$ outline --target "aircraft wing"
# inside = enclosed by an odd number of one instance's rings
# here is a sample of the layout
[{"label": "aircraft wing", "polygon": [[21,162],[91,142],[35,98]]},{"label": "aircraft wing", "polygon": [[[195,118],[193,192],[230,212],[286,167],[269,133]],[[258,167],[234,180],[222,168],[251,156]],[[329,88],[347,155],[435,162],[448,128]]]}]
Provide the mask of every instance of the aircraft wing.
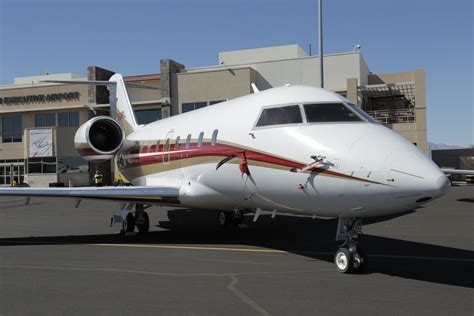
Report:
[{"label": "aircraft wing", "polygon": [[446,174],[459,174],[470,175],[474,175],[474,170],[465,170],[457,169],[445,168],[440,169]]},{"label": "aircraft wing", "polygon": [[0,188],[0,196],[44,197],[70,198],[74,198],[78,200],[85,199],[94,199],[115,201],[128,202],[159,204],[179,204],[179,188],[173,187],[141,186],[131,186],[127,187],[85,187],[63,188],[28,188],[10,187]]}]

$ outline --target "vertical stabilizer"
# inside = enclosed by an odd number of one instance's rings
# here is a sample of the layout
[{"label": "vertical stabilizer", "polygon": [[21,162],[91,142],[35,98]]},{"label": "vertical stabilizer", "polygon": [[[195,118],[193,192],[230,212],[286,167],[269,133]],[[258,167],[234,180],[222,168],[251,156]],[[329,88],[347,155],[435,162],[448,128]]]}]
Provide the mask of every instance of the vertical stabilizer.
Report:
[{"label": "vertical stabilizer", "polygon": [[132,133],[138,126],[132,106],[126,88],[122,75],[118,74],[114,74],[109,80],[111,82],[115,82],[115,85],[108,85],[109,92],[110,96],[109,97],[111,113],[111,116],[116,119],[123,129],[126,135]]}]

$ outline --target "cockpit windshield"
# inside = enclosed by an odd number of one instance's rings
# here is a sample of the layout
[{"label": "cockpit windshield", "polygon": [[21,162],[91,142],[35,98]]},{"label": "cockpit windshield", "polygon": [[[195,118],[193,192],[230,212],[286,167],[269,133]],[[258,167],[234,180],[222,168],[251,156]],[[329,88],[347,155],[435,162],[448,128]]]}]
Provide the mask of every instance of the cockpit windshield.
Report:
[{"label": "cockpit windshield", "polygon": [[297,105],[293,105],[289,106],[285,106],[264,109],[261,114],[255,127],[260,127],[274,125],[290,124],[303,123],[302,118],[299,106]]},{"label": "cockpit windshield", "polygon": [[357,114],[352,111],[342,103],[316,103],[314,104],[305,104],[303,105],[308,123],[315,123],[338,122],[346,122],[363,121]]},{"label": "cockpit windshield", "polygon": [[[260,127],[280,125],[312,123],[326,123],[349,122],[366,122],[378,124],[376,120],[366,113],[359,107],[350,103],[344,103],[314,103],[299,105],[287,105],[268,108],[264,108],[260,115],[255,127]],[[303,109],[305,116],[301,115]]]},{"label": "cockpit windshield", "polygon": [[377,120],[376,120],[371,116],[364,111],[358,106],[354,104],[350,103],[347,103],[351,108],[353,110],[359,114],[361,116],[367,121],[370,123],[379,124]]}]

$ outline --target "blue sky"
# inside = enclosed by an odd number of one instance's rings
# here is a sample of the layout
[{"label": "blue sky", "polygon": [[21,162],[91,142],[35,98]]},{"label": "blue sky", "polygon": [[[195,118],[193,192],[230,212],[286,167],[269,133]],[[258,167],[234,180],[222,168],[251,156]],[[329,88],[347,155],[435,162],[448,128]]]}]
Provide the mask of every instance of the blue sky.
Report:
[{"label": "blue sky", "polygon": [[[291,44],[296,43],[307,49],[312,42],[313,51],[317,51],[317,0],[170,0],[166,1],[84,0],[80,1],[54,0],[0,0],[0,84],[12,83],[14,77],[50,73],[73,72],[85,75],[87,65],[96,65],[129,75],[159,72],[159,59],[170,58],[192,67],[217,64],[217,53],[222,51]],[[325,53],[349,51],[359,42],[362,46],[362,53],[372,72],[378,73],[422,69],[426,71],[428,120],[428,141],[466,146],[474,143],[473,114],[473,0],[324,0]]]}]

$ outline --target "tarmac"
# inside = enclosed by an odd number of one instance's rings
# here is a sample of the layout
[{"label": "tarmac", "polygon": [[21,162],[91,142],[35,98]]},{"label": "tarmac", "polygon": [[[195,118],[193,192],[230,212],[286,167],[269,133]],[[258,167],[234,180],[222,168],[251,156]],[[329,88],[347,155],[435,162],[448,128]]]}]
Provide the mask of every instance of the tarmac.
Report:
[{"label": "tarmac", "polygon": [[109,227],[111,214],[118,213],[120,203],[85,201],[76,210],[74,201],[33,198],[27,207],[21,198],[0,198],[0,315],[115,315],[119,314],[216,315],[363,315],[371,314],[474,315],[474,186],[452,187],[447,195],[420,208],[396,216],[364,220],[364,233],[359,242],[370,258],[366,273],[349,275],[338,273],[333,263],[333,255],[338,246],[334,240],[337,220],[278,215],[274,220],[269,214],[263,214],[255,224],[251,215],[245,216],[244,228],[223,230],[218,228],[216,212],[158,207],[149,208],[151,232],[145,236],[125,236],[118,234],[119,226]]}]

